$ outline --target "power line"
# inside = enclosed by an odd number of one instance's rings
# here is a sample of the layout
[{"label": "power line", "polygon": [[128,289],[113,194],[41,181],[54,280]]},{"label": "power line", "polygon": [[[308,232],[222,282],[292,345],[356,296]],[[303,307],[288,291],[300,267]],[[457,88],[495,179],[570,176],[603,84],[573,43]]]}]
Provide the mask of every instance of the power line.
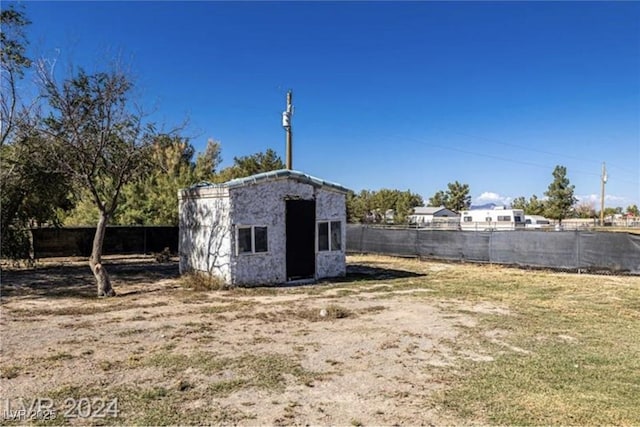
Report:
[{"label": "power line", "polygon": [[[451,130],[449,131],[456,134],[489,142],[501,145],[517,148],[528,151],[535,152],[547,155],[563,157],[565,158],[598,164],[600,163],[600,161],[583,157],[576,156],[563,153],[553,152],[522,145],[501,141],[491,138],[464,133]],[[622,171],[629,173],[637,173],[637,171],[632,171],[624,167],[610,163],[609,166],[613,166]]]},{"label": "power line", "polygon": [[[383,137],[383,138],[396,141],[404,139],[417,142],[422,145],[467,154],[513,163],[520,164],[551,170],[556,166],[554,165],[542,164],[524,160],[505,157],[472,151],[450,146],[446,146],[429,142],[423,139],[419,139],[414,137],[401,136],[396,136],[392,137]],[[593,172],[576,169],[572,169],[570,173],[576,173],[586,175],[599,177],[601,174]],[[634,184],[638,184],[638,182],[624,179],[615,179],[618,181]]]}]

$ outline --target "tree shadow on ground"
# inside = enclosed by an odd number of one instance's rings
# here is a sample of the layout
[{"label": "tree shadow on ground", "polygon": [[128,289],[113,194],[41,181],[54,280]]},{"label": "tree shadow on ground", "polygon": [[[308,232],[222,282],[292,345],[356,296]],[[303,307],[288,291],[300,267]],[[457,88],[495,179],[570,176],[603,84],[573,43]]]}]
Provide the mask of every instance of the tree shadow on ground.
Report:
[{"label": "tree shadow on ground", "polygon": [[[87,263],[61,266],[47,266],[30,269],[2,271],[2,287],[1,294],[2,300],[9,297],[80,298],[96,298],[96,283],[93,275]],[[126,288],[136,285],[153,282],[164,279],[178,278],[179,274],[178,262],[159,263],[123,261],[116,260],[105,265],[117,292],[121,295],[127,295],[140,292]]]},{"label": "tree shadow on ground", "polygon": [[[6,270],[2,272],[1,299],[16,297],[65,298],[77,298],[96,299],[96,283],[93,275],[88,265],[84,263],[75,263],[71,265],[41,266],[36,268],[19,270]],[[154,263],[147,260],[133,260],[125,258],[113,258],[105,265],[114,284],[116,291],[120,296],[130,295],[147,292],[134,287],[144,283],[151,283],[165,279],[174,279],[179,277],[179,271],[178,262]],[[339,283],[368,281],[389,280],[425,276],[415,272],[358,264],[347,264],[347,276],[320,280],[320,283]],[[315,282],[310,281],[294,284],[282,284],[275,287],[305,286]]]}]

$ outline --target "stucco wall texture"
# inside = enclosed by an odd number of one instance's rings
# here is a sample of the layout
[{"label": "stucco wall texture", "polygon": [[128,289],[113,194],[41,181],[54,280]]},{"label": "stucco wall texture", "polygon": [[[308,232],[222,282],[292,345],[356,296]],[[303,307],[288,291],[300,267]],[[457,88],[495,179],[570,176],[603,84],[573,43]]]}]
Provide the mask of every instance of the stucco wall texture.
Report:
[{"label": "stucco wall texture", "polygon": [[[181,195],[180,206],[180,273],[196,270],[218,276],[230,285],[253,286],[267,284],[283,283],[287,281],[286,262],[286,199],[316,200],[316,221],[342,221],[340,251],[317,251],[317,242],[313,242],[316,249],[315,279],[346,275],[345,247],[346,243],[346,210],[344,193],[320,186],[303,183],[289,178],[262,182],[233,188],[204,187],[186,197]],[[263,253],[237,254],[236,232],[237,226],[267,226],[268,251]]]}]

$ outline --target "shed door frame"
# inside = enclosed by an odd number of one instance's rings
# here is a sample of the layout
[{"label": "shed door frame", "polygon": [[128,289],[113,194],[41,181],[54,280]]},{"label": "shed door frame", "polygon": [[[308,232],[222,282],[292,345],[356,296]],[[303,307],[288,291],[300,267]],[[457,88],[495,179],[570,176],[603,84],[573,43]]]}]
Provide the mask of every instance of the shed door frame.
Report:
[{"label": "shed door frame", "polygon": [[316,262],[316,200],[285,200],[286,236],[286,275],[287,281],[315,278]]}]

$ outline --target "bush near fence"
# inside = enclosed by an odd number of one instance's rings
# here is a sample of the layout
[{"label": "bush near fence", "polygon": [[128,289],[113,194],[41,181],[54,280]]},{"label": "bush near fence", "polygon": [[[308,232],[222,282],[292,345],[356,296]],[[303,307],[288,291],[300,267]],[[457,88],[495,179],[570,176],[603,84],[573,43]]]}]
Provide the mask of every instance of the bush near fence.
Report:
[{"label": "bush near fence", "polygon": [[347,229],[347,251],[354,253],[369,253],[459,261],[494,263],[529,267],[592,271],[609,271],[623,273],[640,274],[640,235],[625,233],[590,232],[578,231],[553,232],[539,231],[498,231],[490,232],[426,230],[422,229],[389,229],[353,224],[348,224]]},{"label": "bush near fence", "polygon": [[[103,248],[103,254],[145,254],[161,252],[168,247],[171,253],[178,253],[178,227],[172,226],[108,226],[106,230]],[[64,228],[40,228],[31,230],[33,251],[34,258],[79,256],[86,257],[90,256],[96,227],[66,227]]]}]

